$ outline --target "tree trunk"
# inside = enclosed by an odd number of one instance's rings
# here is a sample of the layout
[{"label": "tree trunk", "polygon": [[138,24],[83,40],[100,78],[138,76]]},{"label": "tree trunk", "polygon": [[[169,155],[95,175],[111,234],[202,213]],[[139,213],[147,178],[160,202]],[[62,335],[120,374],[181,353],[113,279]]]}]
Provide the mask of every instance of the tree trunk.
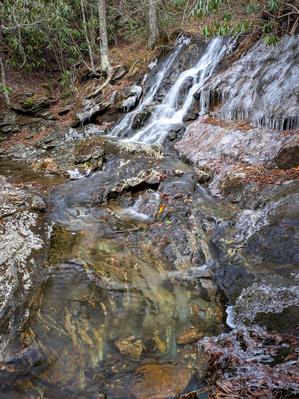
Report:
[{"label": "tree trunk", "polygon": [[159,39],[159,32],[158,19],[157,8],[158,0],[149,0],[149,37],[148,44],[150,48],[153,48],[157,43]]},{"label": "tree trunk", "polygon": [[1,81],[3,88],[3,94],[5,98],[6,104],[9,108],[10,104],[10,100],[9,95],[7,90],[6,81],[5,72],[4,63],[0,52],[0,61],[1,77]]},{"label": "tree trunk", "polygon": [[93,55],[91,43],[89,39],[87,25],[86,21],[85,10],[83,0],[81,0],[81,6],[83,22],[84,31],[85,35],[85,39],[88,47],[89,55],[91,64],[91,68],[92,72],[95,72],[95,69]]},{"label": "tree trunk", "polygon": [[102,70],[106,72],[107,74],[111,74],[112,72],[112,67],[110,63],[108,51],[108,39],[107,30],[106,11],[106,7],[105,0],[98,0],[99,24],[100,22],[100,44],[101,62],[101,66]]}]

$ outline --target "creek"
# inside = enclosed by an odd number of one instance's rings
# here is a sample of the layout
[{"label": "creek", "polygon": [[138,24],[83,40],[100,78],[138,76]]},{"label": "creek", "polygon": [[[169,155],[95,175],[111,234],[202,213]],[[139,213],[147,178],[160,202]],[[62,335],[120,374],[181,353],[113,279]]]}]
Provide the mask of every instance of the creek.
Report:
[{"label": "creek", "polygon": [[[188,67],[180,70],[180,59],[191,42],[183,37],[172,52],[157,63],[152,72],[145,80],[145,91],[137,107],[127,113],[103,138],[107,149],[102,170],[92,171],[89,176],[71,181],[27,169],[22,164],[0,162],[0,175],[6,176],[7,181],[32,190],[39,185],[44,188],[48,206],[42,217],[42,234],[44,246],[36,248],[28,263],[35,266],[41,277],[25,306],[26,320],[3,350],[12,354],[6,364],[10,365],[0,376],[1,383],[0,396],[6,399],[70,398],[95,399],[157,399],[178,398],[193,391],[197,398],[206,398],[204,376],[208,364],[199,352],[197,340],[229,331],[234,324],[232,306],[228,307],[228,323],[226,314],[228,300],[213,277],[222,254],[213,243],[214,233],[217,229],[217,241],[230,244],[232,225],[238,210],[236,205],[215,198],[196,180],[193,166],[181,160],[171,144],[169,137],[177,138],[183,133],[187,121],[194,119],[194,115],[205,115],[209,109],[210,95],[203,95],[204,87],[234,45],[229,40],[217,38],[204,45],[196,56],[191,54]],[[251,265],[251,260],[242,254],[240,263]]]}]

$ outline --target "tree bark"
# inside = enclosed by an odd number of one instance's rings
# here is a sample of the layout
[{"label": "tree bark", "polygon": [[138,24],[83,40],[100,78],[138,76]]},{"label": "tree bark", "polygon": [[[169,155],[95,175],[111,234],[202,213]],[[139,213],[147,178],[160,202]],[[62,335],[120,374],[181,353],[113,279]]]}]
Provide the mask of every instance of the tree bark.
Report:
[{"label": "tree bark", "polygon": [[159,39],[159,32],[158,15],[157,10],[158,0],[149,0],[149,15],[148,13],[149,19],[149,37],[148,44],[150,48],[153,48],[157,43]]},{"label": "tree bark", "polygon": [[99,15],[100,33],[100,44],[101,62],[101,66],[102,70],[108,74],[108,75],[112,73],[112,67],[109,58],[108,48],[108,44],[107,25],[106,4],[105,0],[98,0],[98,11]]},{"label": "tree bark", "polygon": [[95,72],[95,69],[93,55],[91,43],[89,39],[87,26],[85,12],[84,4],[83,0],[81,0],[81,6],[83,22],[84,31],[85,35],[85,39],[88,47],[89,55],[91,64],[91,68],[92,72]]},{"label": "tree bark", "polygon": [[0,54],[0,61],[1,77],[1,81],[3,88],[3,93],[6,103],[6,104],[9,108],[10,104],[10,100],[9,95],[7,91],[6,80],[4,64],[1,53]]}]

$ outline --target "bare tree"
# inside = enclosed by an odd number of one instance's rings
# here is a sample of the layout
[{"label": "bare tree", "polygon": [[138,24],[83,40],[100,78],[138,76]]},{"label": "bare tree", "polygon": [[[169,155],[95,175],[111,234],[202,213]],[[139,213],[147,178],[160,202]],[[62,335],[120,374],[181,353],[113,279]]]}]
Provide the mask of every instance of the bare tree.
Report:
[{"label": "bare tree", "polygon": [[153,48],[157,43],[159,39],[159,30],[158,15],[157,10],[158,0],[149,0],[149,6],[148,4],[149,12],[148,16],[149,18],[149,37],[148,44],[150,48]]},{"label": "bare tree", "polygon": [[107,24],[106,4],[106,0],[98,0],[98,11],[99,15],[100,33],[100,42],[101,62],[101,66],[102,70],[106,72],[109,75],[112,71],[112,67],[109,59],[108,46]]},{"label": "bare tree", "polygon": [[0,54],[0,60],[1,78],[1,82],[3,89],[3,95],[4,95],[7,106],[10,106],[10,100],[9,95],[7,89],[6,82],[5,71],[3,59],[1,53]]},{"label": "bare tree", "polygon": [[84,3],[83,0],[81,0],[81,8],[82,12],[83,26],[85,35],[85,39],[88,47],[89,55],[91,64],[91,68],[92,72],[95,72],[94,60],[93,55],[91,43],[89,39],[87,24],[86,20]]}]

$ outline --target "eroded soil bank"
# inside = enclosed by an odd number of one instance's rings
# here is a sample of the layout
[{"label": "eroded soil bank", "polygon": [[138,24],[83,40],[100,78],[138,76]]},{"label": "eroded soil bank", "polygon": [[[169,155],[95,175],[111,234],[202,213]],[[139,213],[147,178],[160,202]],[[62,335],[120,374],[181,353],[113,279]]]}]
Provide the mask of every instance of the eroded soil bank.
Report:
[{"label": "eroded soil bank", "polygon": [[[139,398],[292,398],[299,394],[298,367],[298,200],[298,132],[290,122],[286,131],[274,130],[268,125],[258,126],[243,111],[232,113],[226,121],[220,106],[229,108],[229,95],[216,95],[237,71],[241,75],[236,85],[246,79],[241,73],[243,60],[230,53],[208,78],[204,91],[196,92],[182,124],[174,125],[163,144],[146,144],[123,140],[97,124],[87,123],[97,115],[103,120],[132,107],[129,135],[145,129],[161,108],[157,106],[181,77],[181,73],[191,67],[206,53],[206,44],[197,41],[184,44],[175,56],[169,70],[162,69],[169,58],[161,59],[144,84],[139,83],[123,91],[127,94],[103,106],[99,103],[86,100],[69,127],[57,121],[45,120],[38,107],[30,110],[30,115],[15,113],[13,122],[2,123],[0,209],[0,270],[1,398],[105,398],[110,399]],[[298,113],[298,105],[282,83],[275,101],[288,109],[287,119]],[[162,70],[165,75],[153,98],[153,104],[138,108],[152,87],[157,84],[157,73]],[[254,64],[258,51],[260,64],[269,65],[259,43],[244,55]],[[287,51],[295,51],[288,66],[295,71],[299,50],[292,39],[280,45]],[[188,77],[180,89],[178,107],[183,104],[195,76]],[[273,69],[277,71],[281,61],[278,48],[272,57]],[[267,94],[257,102],[259,111],[265,108]],[[210,113],[200,117],[200,104]],[[272,84],[263,82],[265,94]],[[28,130],[23,129],[24,117]],[[231,121],[236,114],[243,116]]]}]

